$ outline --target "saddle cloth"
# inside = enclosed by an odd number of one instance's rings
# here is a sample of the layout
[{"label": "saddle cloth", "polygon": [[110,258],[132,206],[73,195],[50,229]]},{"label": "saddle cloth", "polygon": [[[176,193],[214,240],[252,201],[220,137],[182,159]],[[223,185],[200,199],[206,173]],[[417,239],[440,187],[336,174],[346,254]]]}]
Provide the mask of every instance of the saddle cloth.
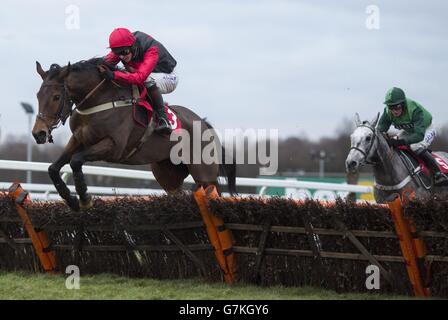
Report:
[{"label": "saddle cloth", "polygon": [[[424,162],[408,147],[400,147],[398,150],[398,154],[408,170],[410,175],[418,180],[425,188],[429,189],[431,185],[431,173]],[[436,161],[441,171],[446,174],[448,173],[448,165],[445,160],[435,153],[431,152],[432,155]]]}]

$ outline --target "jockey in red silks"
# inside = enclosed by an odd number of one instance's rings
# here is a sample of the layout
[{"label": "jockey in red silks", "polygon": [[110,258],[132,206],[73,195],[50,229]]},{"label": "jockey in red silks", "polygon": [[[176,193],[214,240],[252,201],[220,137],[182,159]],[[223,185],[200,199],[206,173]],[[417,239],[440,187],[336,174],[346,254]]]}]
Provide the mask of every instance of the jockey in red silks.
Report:
[{"label": "jockey in red silks", "polygon": [[178,83],[178,78],[175,72],[176,61],[162,44],[150,36],[142,32],[138,31],[131,33],[127,28],[117,28],[110,34],[109,41],[111,52],[104,57],[104,61],[108,64],[115,65],[121,61],[125,67],[127,72],[121,71],[111,71],[105,68],[100,69],[102,77],[108,80],[116,80],[124,84],[143,86],[147,88],[157,119],[156,132],[170,134],[171,130],[164,108],[164,103],[162,95],[174,91]]}]

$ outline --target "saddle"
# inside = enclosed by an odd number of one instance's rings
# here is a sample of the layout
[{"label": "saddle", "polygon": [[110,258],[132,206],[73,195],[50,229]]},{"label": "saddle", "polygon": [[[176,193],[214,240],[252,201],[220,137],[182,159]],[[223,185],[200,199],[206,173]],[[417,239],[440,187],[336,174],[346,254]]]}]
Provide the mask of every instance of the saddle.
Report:
[{"label": "saddle", "polygon": [[[408,171],[411,177],[419,184],[426,189],[430,190],[432,186],[432,174],[426,165],[423,160],[420,159],[416,153],[406,146],[402,146],[397,149],[398,154]],[[435,153],[431,152],[431,154],[436,161],[441,171],[446,174],[448,173],[448,166],[445,162],[440,156]]]}]

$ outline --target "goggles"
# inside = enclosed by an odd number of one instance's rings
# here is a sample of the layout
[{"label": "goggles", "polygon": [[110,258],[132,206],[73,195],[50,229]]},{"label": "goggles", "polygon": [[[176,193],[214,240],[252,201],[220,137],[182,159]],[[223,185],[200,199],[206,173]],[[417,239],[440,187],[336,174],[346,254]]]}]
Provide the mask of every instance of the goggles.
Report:
[{"label": "goggles", "polygon": [[403,105],[400,103],[401,104],[392,105],[388,105],[388,109],[391,110],[397,110],[401,109]]},{"label": "goggles", "polygon": [[129,54],[130,52],[131,54],[131,48],[129,47],[120,47],[118,48],[112,48],[112,50],[116,55],[120,56],[124,56]]}]

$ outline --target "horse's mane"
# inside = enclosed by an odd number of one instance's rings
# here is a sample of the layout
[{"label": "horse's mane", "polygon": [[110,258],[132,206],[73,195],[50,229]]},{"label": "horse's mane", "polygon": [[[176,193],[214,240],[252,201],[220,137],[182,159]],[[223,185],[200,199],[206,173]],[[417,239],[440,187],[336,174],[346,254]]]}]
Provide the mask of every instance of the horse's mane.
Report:
[{"label": "horse's mane", "polygon": [[103,60],[105,59],[101,58],[95,57],[97,58],[92,58],[88,60],[82,60],[71,65],[70,67],[70,71],[86,71],[97,70],[97,66],[100,65],[104,65],[113,71],[118,69],[115,65],[108,64]]},{"label": "horse's mane", "polygon": [[[93,71],[98,72],[97,65],[104,65],[113,71],[118,70],[116,66],[106,63],[103,58],[92,58],[88,60],[82,60],[70,65],[70,72],[74,71],[75,72],[82,72],[86,71],[91,72]],[[61,71],[68,66],[61,67],[59,64],[53,63],[48,71],[48,80],[54,79],[58,77]]]}]

